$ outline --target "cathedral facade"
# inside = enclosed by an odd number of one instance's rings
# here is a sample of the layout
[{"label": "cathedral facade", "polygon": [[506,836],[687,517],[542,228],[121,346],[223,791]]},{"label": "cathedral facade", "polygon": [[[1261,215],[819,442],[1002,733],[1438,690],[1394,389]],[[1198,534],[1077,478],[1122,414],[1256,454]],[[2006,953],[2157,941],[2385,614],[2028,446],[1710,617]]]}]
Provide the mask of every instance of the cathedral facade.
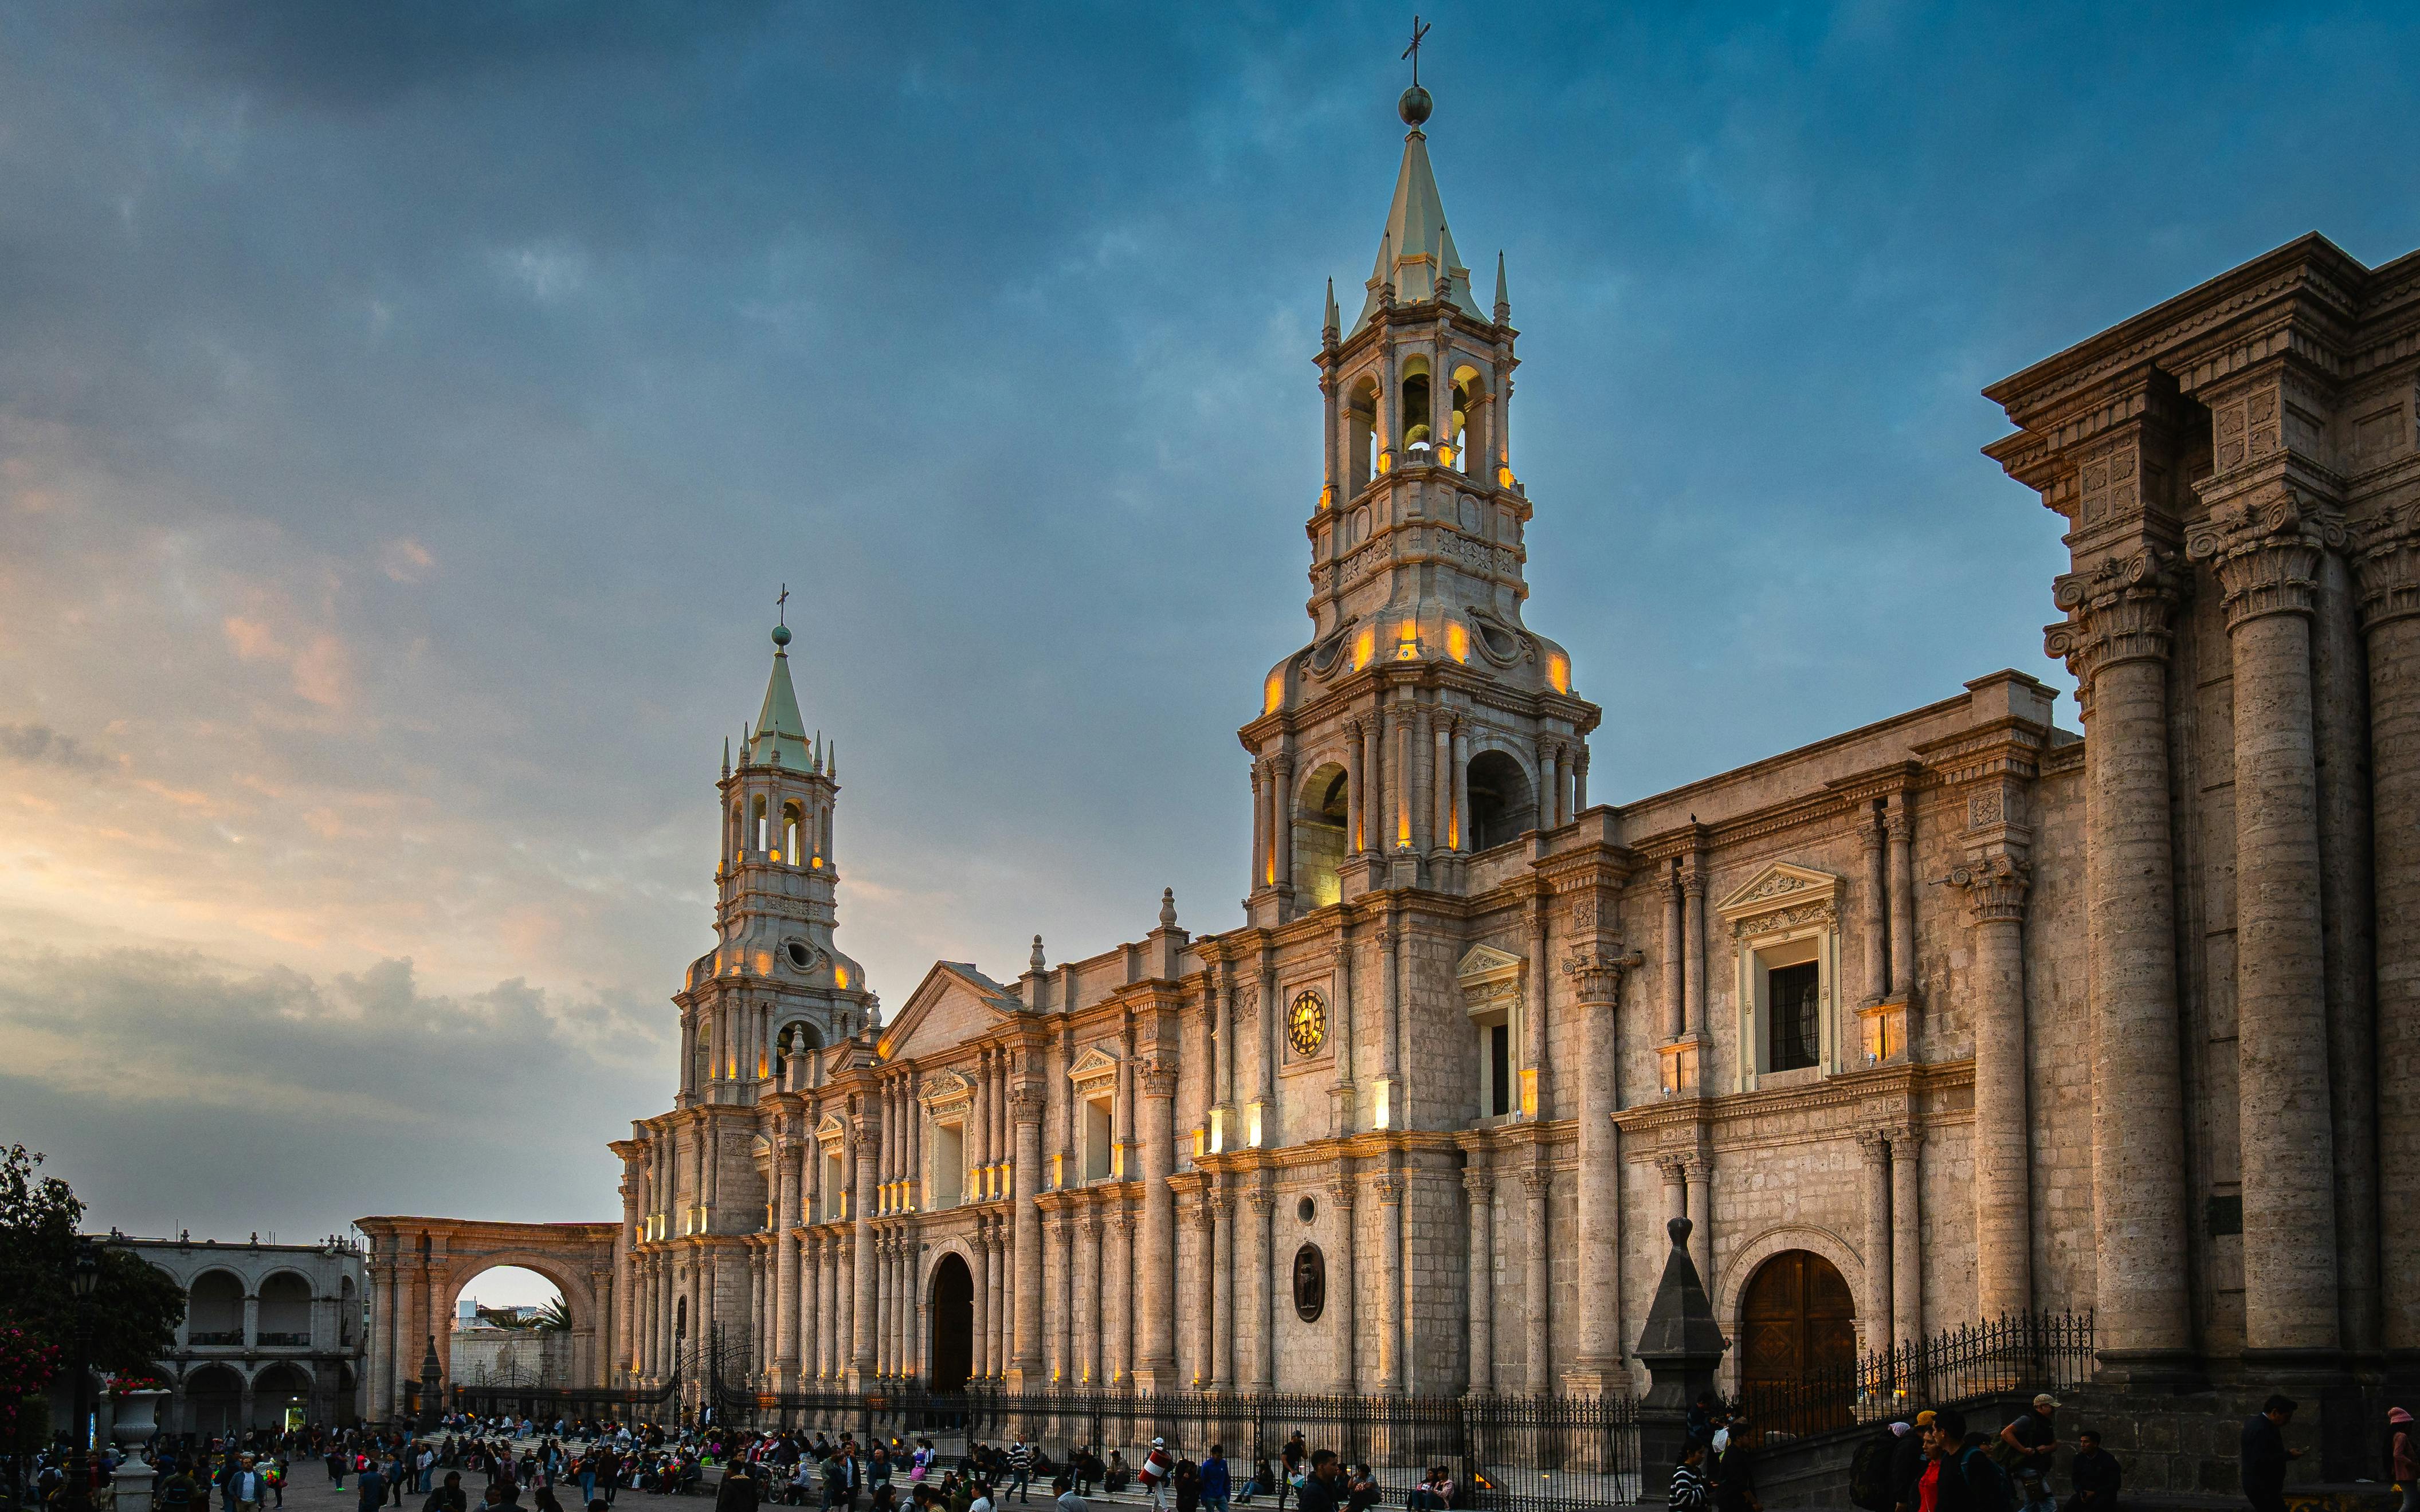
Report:
[{"label": "cathedral facade", "polygon": [[[1268,672],[1240,739],[1249,758],[1252,861],[1242,922],[1210,934],[1185,930],[1170,897],[1139,940],[1003,977],[942,961],[888,1014],[838,943],[837,760],[799,716],[781,629],[763,710],[721,779],[718,943],[683,982],[678,1094],[621,1142],[623,1213],[591,1280],[597,1385],[652,1386],[713,1329],[765,1389],[904,1385],[1593,1395],[1640,1383],[1631,1352],[1678,1215],[1733,1347],[1726,1381],[1785,1381],[1867,1349],[2028,1310],[2093,1308],[2107,1375],[2169,1381],[2250,1368],[2331,1378],[2420,1359],[2419,1115],[2394,1089],[2420,1070],[2420,256],[2370,270],[2317,237],[2291,243],[1992,388],[2017,428],[1989,454],[2066,520],[2072,558],[2045,641],[2079,681],[2084,733],[2061,728],[2040,682],[1999,671],[1912,712],[1652,797],[1593,802],[1588,738],[1601,722],[1565,650],[1526,624],[1531,516],[1510,432],[1517,342],[1500,257],[1484,304],[1448,229],[1413,92],[1403,162],[1375,262],[1349,324],[1331,291],[1318,360],[1326,473],[1308,516],[1311,637]],[[392,1411],[416,1363],[411,1219],[375,1221],[373,1413]]]}]

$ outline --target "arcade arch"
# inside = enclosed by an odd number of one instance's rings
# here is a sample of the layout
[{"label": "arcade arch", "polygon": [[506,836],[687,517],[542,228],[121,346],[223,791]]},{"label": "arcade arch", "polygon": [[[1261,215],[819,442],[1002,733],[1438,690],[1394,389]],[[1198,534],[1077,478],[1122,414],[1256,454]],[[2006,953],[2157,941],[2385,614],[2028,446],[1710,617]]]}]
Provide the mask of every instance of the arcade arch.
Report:
[{"label": "arcade arch", "polygon": [[452,1319],[458,1298],[475,1279],[500,1267],[517,1267],[535,1273],[557,1289],[569,1323],[565,1383],[573,1388],[608,1386],[615,1339],[628,1322],[614,1316],[617,1224],[522,1224],[410,1217],[373,1217],[356,1224],[369,1241],[371,1288],[365,1411],[375,1420],[391,1416],[409,1399],[408,1382],[417,1382],[427,1348],[435,1345],[441,1380],[454,1381]]}]

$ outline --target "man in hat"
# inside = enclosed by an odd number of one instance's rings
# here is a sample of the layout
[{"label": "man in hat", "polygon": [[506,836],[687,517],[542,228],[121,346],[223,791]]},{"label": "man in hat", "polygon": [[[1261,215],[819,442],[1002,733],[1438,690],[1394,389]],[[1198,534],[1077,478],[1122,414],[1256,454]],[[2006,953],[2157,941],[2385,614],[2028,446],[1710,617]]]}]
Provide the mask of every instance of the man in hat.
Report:
[{"label": "man in hat", "polygon": [[2059,1403],[2049,1393],[2036,1395],[2030,1410],[2005,1427],[1999,1433],[2003,1447],[2000,1458],[2009,1468],[2024,1501],[2024,1512],[2056,1512],[2056,1500],[2050,1489],[2049,1473],[2058,1446],[2053,1416]]},{"label": "man in hat", "polygon": [[1156,1509],[1165,1508],[1164,1497],[1169,1486],[1173,1458],[1163,1438],[1155,1437],[1140,1472],[1139,1478],[1142,1487],[1148,1493],[1152,1506]]}]

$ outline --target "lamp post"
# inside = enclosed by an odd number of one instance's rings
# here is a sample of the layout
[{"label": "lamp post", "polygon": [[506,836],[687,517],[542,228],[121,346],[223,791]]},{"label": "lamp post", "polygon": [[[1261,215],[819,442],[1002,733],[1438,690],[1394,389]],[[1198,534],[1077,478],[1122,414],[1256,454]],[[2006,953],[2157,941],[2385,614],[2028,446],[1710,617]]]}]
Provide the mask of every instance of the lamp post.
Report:
[{"label": "lamp post", "polygon": [[100,1246],[80,1237],[76,1242],[69,1272],[72,1297],[70,1371],[72,1425],[70,1460],[66,1480],[56,1499],[62,1512],[90,1512],[90,1467],[88,1451],[87,1420],[90,1414],[88,1357],[92,1326],[91,1301],[101,1274]]}]

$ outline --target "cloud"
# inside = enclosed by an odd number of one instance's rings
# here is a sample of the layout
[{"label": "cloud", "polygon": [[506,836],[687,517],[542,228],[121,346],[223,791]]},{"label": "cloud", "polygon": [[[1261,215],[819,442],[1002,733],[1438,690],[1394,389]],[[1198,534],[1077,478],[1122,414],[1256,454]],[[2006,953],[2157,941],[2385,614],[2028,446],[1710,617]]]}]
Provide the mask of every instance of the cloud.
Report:
[{"label": "cloud", "polygon": [[379,555],[379,569],[392,580],[400,584],[411,585],[422,582],[434,563],[434,558],[427,548],[416,540],[407,536],[389,541],[381,547]]},{"label": "cloud", "polygon": [[291,645],[263,619],[239,614],[227,616],[221,625],[228,644],[241,662],[269,661],[284,665],[290,672],[293,692],[305,701],[325,709],[337,710],[349,703],[351,685],[349,649],[336,635],[326,631],[307,632]]},{"label": "cloud", "polygon": [[[515,979],[459,996],[427,993],[409,960],[392,959],[321,979],[283,967],[251,968],[190,950],[116,949],[70,952],[14,945],[0,948],[0,1103],[9,1113],[0,1137],[25,1141],[100,1176],[101,1219],[143,1231],[271,1228],[326,1233],[374,1209],[402,1210],[411,1195],[435,1195],[414,1172],[445,1164],[444,1201],[477,1208],[525,1203],[551,1212],[608,1214],[616,1167],[602,1143],[624,1133],[632,1112],[665,1102],[671,1076],[670,1017],[616,995],[559,996]],[[489,1172],[485,1195],[464,1192],[460,1172]]]},{"label": "cloud", "polygon": [[32,765],[52,767],[92,776],[117,767],[120,761],[88,747],[74,736],[61,733],[45,725],[33,723],[0,724],[0,758]]}]

